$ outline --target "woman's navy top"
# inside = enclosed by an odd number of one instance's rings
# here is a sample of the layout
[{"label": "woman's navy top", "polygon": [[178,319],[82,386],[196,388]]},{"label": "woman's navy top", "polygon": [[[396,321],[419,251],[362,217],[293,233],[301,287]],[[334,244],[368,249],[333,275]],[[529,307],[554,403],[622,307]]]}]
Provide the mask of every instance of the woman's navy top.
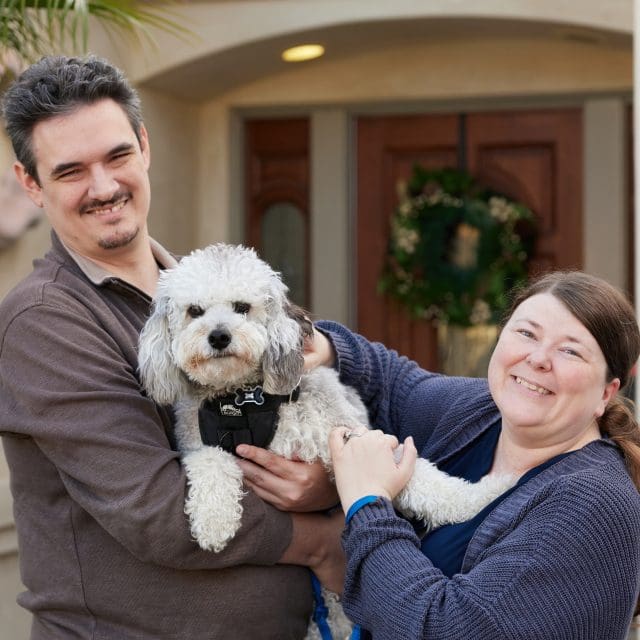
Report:
[{"label": "woman's navy top", "polygon": [[[516,488],[568,454],[564,453],[554,457],[532,469],[522,476],[516,485],[502,494],[470,520],[462,523],[442,526],[430,532],[422,539],[421,550],[448,578],[460,572],[467,547],[477,528],[489,513]],[[501,429],[499,420],[494,425],[454,456],[438,467],[451,475],[461,477],[471,482],[476,482],[489,472],[493,463],[495,450]]]}]

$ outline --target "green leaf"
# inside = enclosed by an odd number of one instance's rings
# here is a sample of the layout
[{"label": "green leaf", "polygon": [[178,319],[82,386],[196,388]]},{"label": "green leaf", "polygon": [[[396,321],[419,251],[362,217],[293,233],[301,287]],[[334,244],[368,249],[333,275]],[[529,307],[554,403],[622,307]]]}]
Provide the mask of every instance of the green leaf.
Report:
[{"label": "green leaf", "polygon": [[175,0],[160,0],[156,2],[136,0],[0,0],[0,51],[6,59],[7,54],[13,54],[23,61],[29,63],[39,56],[60,48],[69,47],[76,51],[87,49],[90,16],[94,16],[110,31],[129,35],[139,40],[143,38],[153,43],[152,28],[164,31],[178,37],[194,36],[191,32],[173,19],[172,8],[177,4]]}]

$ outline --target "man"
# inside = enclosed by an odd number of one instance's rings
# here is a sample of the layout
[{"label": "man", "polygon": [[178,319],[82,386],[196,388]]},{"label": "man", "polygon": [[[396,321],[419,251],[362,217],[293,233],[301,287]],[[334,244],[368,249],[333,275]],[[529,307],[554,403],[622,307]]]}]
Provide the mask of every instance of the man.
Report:
[{"label": "man", "polygon": [[99,58],[48,57],[26,70],[4,96],[4,116],[17,158],[15,175],[34,203],[43,208],[53,228],[51,250],[34,264],[34,271],[7,296],[0,307],[0,430],[9,467],[25,592],[17,601],[33,613],[32,640],[63,638],[121,639],[208,638],[303,638],[312,602],[308,572],[302,567],[277,563],[320,564],[338,544],[318,545],[324,540],[336,540],[336,524],[315,514],[290,516],[266,504],[251,491],[245,496],[242,528],[222,553],[204,552],[192,541],[184,513],[185,475],[170,444],[171,413],[143,396],[137,375],[136,349],[139,332],[148,314],[159,271],[176,263],[169,253],[148,237],[150,147],[137,96],[119,71]]}]

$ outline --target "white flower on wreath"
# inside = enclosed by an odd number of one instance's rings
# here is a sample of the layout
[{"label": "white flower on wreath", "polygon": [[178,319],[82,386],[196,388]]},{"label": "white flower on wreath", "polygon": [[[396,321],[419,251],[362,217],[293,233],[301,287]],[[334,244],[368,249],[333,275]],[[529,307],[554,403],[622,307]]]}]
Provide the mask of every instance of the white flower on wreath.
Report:
[{"label": "white flower on wreath", "polygon": [[411,229],[401,226],[396,226],[394,231],[395,243],[397,247],[409,254],[413,254],[416,247],[420,240],[420,234],[415,229]]},{"label": "white flower on wreath", "polygon": [[401,180],[396,181],[396,191],[397,197],[399,201],[408,200],[408,185],[406,180]]},{"label": "white flower on wreath", "polygon": [[486,324],[491,318],[491,309],[489,305],[486,301],[480,299],[476,299],[472,308],[469,318],[471,324],[473,325]]},{"label": "white flower on wreath", "polygon": [[447,193],[440,188],[428,195],[417,196],[414,200],[416,207],[426,203],[429,206],[434,206],[439,204],[459,208],[464,205],[464,201],[460,198],[458,198]]},{"label": "white flower on wreath", "polygon": [[413,210],[413,206],[410,199],[406,199],[401,202],[398,207],[398,212],[401,217],[409,217]]},{"label": "white flower on wreath", "polygon": [[504,223],[512,219],[518,219],[518,210],[510,204],[505,198],[494,196],[489,199],[489,210],[492,217]]},{"label": "white flower on wreath", "polygon": [[446,323],[445,315],[440,307],[436,305],[430,305],[422,314],[425,319],[434,320],[437,322],[441,322]]}]

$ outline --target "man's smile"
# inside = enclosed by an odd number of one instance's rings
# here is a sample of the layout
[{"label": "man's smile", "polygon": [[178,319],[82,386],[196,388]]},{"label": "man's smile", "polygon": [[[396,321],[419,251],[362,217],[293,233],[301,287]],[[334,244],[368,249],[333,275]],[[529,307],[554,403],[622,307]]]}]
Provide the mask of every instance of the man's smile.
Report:
[{"label": "man's smile", "polygon": [[125,195],[119,196],[117,200],[107,203],[101,204],[91,203],[93,204],[81,207],[81,214],[107,215],[109,214],[116,213],[122,209],[126,205],[130,198],[129,194]]}]

